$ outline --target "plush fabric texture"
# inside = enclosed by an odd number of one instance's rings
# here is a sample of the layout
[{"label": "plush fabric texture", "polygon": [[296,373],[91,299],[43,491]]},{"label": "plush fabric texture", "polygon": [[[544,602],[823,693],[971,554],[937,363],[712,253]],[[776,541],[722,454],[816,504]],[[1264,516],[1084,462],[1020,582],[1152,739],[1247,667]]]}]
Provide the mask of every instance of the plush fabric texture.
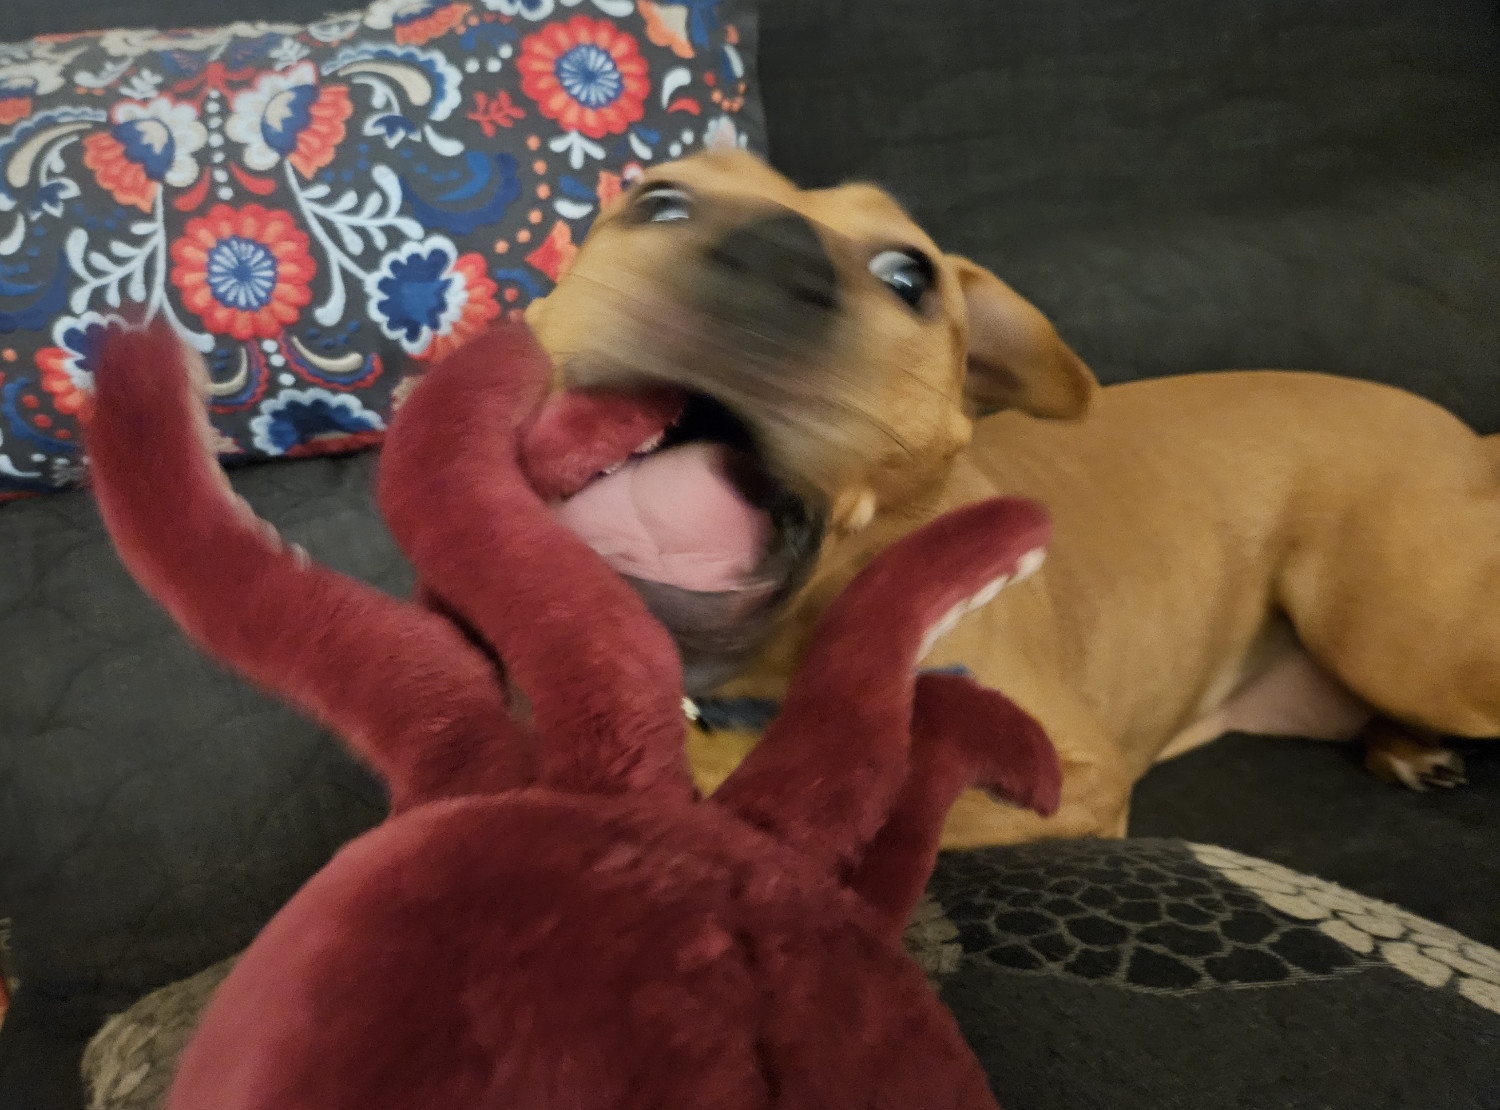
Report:
[{"label": "plush fabric texture", "polygon": [[[1050,526],[1041,507],[1009,498],[977,503],[927,525],[880,555],[829,609],[768,738],[707,802],[698,801],[684,758],[681,666],[671,639],[625,582],[557,520],[526,475],[547,472],[549,460],[525,449],[525,428],[551,377],[547,360],[522,326],[490,331],[436,363],[400,410],[381,461],[380,502],[394,535],[420,572],[429,606],[397,600],[310,563],[231,497],[206,441],[183,346],[161,325],[106,336],[87,433],[100,509],[127,566],[197,643],[331,725],[387,780],[394,815],[340,851],[271,921],[229,973],[179,1062],[167,1105],[175,1110],[443,1106],[652,1106],[993,1107],[985,1076],[898,939],[932,869],[943,815],[973,781],[1044,813],[1058,806],[1061,768],[1041,729],[1005,698],[961,676],[913,673],[927,632],[1016,574],[1045,542]],[[524,716],[508,712],[510,685],[525,693]],[[162,497],[161,474],[178,475],[177,497]],[[624,458],[639,440],[605,433]],[[254,582],[252,595],[225,591],[225,581]]]},{"label": "plush fabric texture", "polygon": [[227,459],[284,457],[351,449],[379,439],[401,377],[548,290],[595,216],[647,164],[705,145],[761,146],[760,117],[749,87],[755,28],[750,11],[735,0],[676,2],[512,0],[377,0],[368,9],[307,23],[243,22],[194,32],[130,30],[44,37],[0,49],[0,497],[73,485],[83,473],[77,425],[107,321],[132,302],[165,319],[208,358],[218,450]]},{"label": "plush fabric texture", "polygon": [[[1255,857],[1191,843],[1143,838],[1127,842],[1075,842],[944,854],[903,938],[907,947],[955,1010],[964,1034],[980,1049],[1001,1103],[1040,1109],[1090,1107],[1318,1106],[1330,1110],[1406,1105],[1461,1110],[1477,1106],[1500,1079],[1500,952],[1397,907]],[[108,1024],[89,1047],[91,1110],[159,1110],[180,1042],[177,1031],[192,1024],[206,1003],[202,983],[221,979],[228,967],[214,967],[202,976],[163,989]],[[1395,1052],[1352,1013],[1376,1013],[1420,1059]]]}]

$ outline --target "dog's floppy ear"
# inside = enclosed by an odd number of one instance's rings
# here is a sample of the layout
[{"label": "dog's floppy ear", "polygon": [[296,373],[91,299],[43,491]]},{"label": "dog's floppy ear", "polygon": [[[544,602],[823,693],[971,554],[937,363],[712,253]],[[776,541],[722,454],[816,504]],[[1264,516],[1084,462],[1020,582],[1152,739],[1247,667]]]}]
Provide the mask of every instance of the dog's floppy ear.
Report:
[{"label": "dog's floppy ear", "polygon": [[1086,412],[1098,387],[1092,372],[1063,341],[1043,314],[989,271],[961,256],[949,255],[967,306],[969,328],[965,396],[979,413],[1012,408],[1049,418],[1078,418]]}]

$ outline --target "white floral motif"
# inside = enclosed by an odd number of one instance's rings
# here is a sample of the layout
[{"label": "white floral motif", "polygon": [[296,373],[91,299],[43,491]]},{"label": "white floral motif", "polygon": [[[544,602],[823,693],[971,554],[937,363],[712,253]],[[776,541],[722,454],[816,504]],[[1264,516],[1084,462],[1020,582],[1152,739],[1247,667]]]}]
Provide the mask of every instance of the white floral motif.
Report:
[{"label": "white floral motif", "polygon": [[549,141],[548,146],[554,152],[568,155],[570,166],[576,170],[581,169],[585,162],[585,158],[604,159],[606,150],[599,144],[592,141],[575,131],[567,131]]},{"label": "white floral motif", "polygon": [[[430,124],[447,119],[462,103],[462,74],[440,52],[407,45],[382,44],[345,47],[321,68],[325,77],[336,74],[369,89],[372,113],[365,119],[361,131],[366,136],[380,139],[390,149],[406,141],[421,142],[424,138],[435,152],[448,158],[463,152],[459,141],[440,135]],[[417,112],[425,112],[426,123],[413,118]]]},{"label": "white floral motif", "polygon": [[309,25],[307,29],[310,35],[321,43],[329,44],[338,42],[349,37],[357,31],[363,22],[363,12],[351,12],[330,16]]},{"label": "white floral motif", "polygon": [[274,63],[277,69],[286,69],[309,55],[309,49],[293,37],[285,37],[274,47],[269,51],[268,56]]},{"label": "white floral motif", "polygon": [[[329,297],[313,313],[319,323],[328,327],[343,318],[346,305],[345,272],[363,284],[371,279],[372,271],[355,261],[365,250],[366,239],[378,250],[385,250],[392,232],[412,240],[422,236],[421,224],[400,212],[403,201],[399,180],[388,166],[376,165],[371,172],[371,179],[377,188],[369,193],[362,204],[353,190],[347,190],[334,201],[326,202],[332,191],[325,182],[303,188],[299,186],[290,166],[286,169],[287,183],[302,213],[309,232],[328,257]],[[339,237],[342,246],[335,244],[329,229]]]},{"label": "white floral motif", "polygon": [[148,100],[156,96],[164,76],[142,66],[128,81],[120,86],[120,94],[134,100]]},{"label": "white floral motif", "polygon": [[427,8],[433,6],[431,0],[377,0],[366,10],[364,21],[369,28],[380,30],[390,30],[400,17],[421,15]]},{"label": "white floral motif", "polygon": [[63,158],[64,151],[73,141],[71,137],[66,137],[49,147],[46,154],[37,161],[37,185],[36,204],[37,210],[54,218],[60,217],[64,214],[66,202],[81,196],[81,191],[75,180],[67,174],[67,168]]},{"label": "white floral motif", "polygon": [[554,0],[484,0],[484,5],[487,9],[508,16],[520,16],[529,20],[538,21],[546,19],[553,13],[555,5]]},{"label": "white floral motif", "polygon": [[235,95],[232,104],[232,114],[225,126],[225,133],[231,140],[243,144],[242,158],[248,168],[259,171],[271,170],[281,161],[283,155],[267,142],[266,129],[278,130],[285,125],[287,114],[297,91],[317,84],[317,71],[310,63],[299,63],[283,71],[261,74],[252,87]]},{"label": "white floral motif", "polygon": [[[368,85],[372,91],[372,108],[395,111],[400,110],[400,101],[395,91],[398,86],[410,101],[423,104],[427,119],[432,122],[445,121],[462,102],[462,75],[447,57],[439,51],[408,45],[381,44],[344,47],[322,67],[323,76],[338,75],[351,77],[354,82]],[[389,78],[394,84],[388,84],[384,78]]]},{"label": "white floral motif", "polygon": [[1451,986],[1472,1002],[1500,1015],[1500,952],[1478,943],[1453,930],[1386,903],[1356,894],[1337,885],[1216,846],[1190,845],[1193,855],[1203,864],[1254,893],[1272,907],[1297,918],[1316,923],[1321,932],[1362,955],[1377,951],[1390,965],[1431,988]]},{"label": "white floral motif", "polygon": [[130,67],[132,63],[130,59],[118,59],[106,62],[96,71],[77,69],[72,74],[73,83],[79,87],[102,91],[113,85]]},{"label": "white floral motif", "polygon": [[[634,8],[634,0],[592,0],[593,5],[605,14],[613,18],[622,18],[629,15]],[[584,2],[584,0],[560,0],[566,7],[575,7]]]},{"label": "white floral motif", "polygon": [[709,123],[703,134],[703,146],[711,150],[738,149],[747,145],[749,136],[739,133],[732,117],[725,115],[721,115]]},{"label": "white floral motif", "polygon": [[63,86],[63,69],[73,56],[39,57],[0,66],[0,87],[13,93],[23,93],[30,96],[40,96],[55,92]]},{"label": "white floral motif", "polygon": [[195,30],[164,32],[151,29],[119,29],[103,32],[97,41],[103,49],[116,56],[133,57],[148,53],[172,50],[219,50],[236,38],[257,38],[266,34],[296,35],[303,29],[295,24],[254,21],[239,21],[217,27]]},{"label": "white floral motif", "polygon": [[166,280],[169,267],[167,236],[162,192],[158,190],[150,218],[134,222],[129,227],[130,235],[139,237],[133,244],[116,238],[109,242],[109,255],[90,247],[89,232],[82,228],[73,228],[64,244],[65,253],[74,272],[82,280],[71,293],[69,303],[72,312],[83,315],[96,293],[100,293],[105,304],[111,308],[120,308],[123,297],[144,305],[144,318],[149,321],[160,313],[173,323],[179,335],[201,353],[213,348],[214,337],[183,325],[166,293]]},{"label": "white floral motif", "polygon": [[153,151],[171,150],[173,159],[162,180],[174,187],[187,187],[194,183],[198,174],[198,166],[194,155],[207,143],[207,129],[199,122],[196,108],[192,104],[176,102],[167,97],[158,97],[146,103],[123,101],[116,105],[111,114],[111,121],[117,127],[134,123],[133,140],[150,146]]},{"label": "white floral motif", "polygon": [[51,334],[54,346],[65,354],[57,366],[74,390],[86,393],[93,391],[93,370],[88,366],[90,345],[87,339],[92,334],[96,340],[110,325],[121,322],[119,317],[88,310],[77,317],[63,316],[54,322]]},{"label": "white floral motif", "polygon": [[[551,16],[559,2],[566,7],[576,7],[585,0],[482,0],[487,9],[509,16],[519,16],[532,21],[541,21]],[[594,6],[607,15],[616,18],[622,18],[631,14],[634,7],[634,0],[592,0]]]},{"label": "white floral motif", "polygon": [[249,422],[255,447],[268,456],[278,456],[297,445],[298,430],[294,423],[283,419],[288,410],[297,409],[321,413],[329,434],[338,435],[383,430],[385,425],[380,416],[366,408],[353,396],[315,387],[302,390],[284,390],[262,405],[260,413]]}]

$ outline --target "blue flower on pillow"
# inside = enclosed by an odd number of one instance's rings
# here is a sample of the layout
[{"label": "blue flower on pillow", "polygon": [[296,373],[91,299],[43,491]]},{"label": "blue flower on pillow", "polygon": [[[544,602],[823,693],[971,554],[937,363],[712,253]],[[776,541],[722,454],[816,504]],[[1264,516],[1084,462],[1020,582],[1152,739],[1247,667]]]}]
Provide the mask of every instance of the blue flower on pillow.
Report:
[{"label": "blue flower on pillow", "polygon": [[365,282],[370,311],[387,337],[399,341],[406,352],[418,358],[436,358],[479,332],[500,310],[495,298],[497,286],[487,275],[484,257],[474,252],[460,256],[452,241],[439,235],[419,242],[410,242],[386,256]]},{"label": "blue flower on pillow", "polygon": [[384,423],[378,415],[365,408],[354,396],[317,388],[285,390],[264,404],[259,414],[249,422],[255,448],[268,455],[276,456],[320,453],[352,441],[357,442],[383,430]]},{"label": "blue flower on pillow", "polygon": [[555,69],[557,79],[567,93],[586,108],[600,109],[613,103],[623,91],[624,83],[618,67],[608,52],[592,44],[582,44],[571,49],[558,60]]},{"label": "blue flower on pillow", "polygon": [[73,179],[65,177],[54,177],[38,184],[33,203],[33,210],[38,213],[44,213],[55,218],[63,215],[67,201],[77,198],[81,195],[79,187]]},{"label": "blue flower on pillow", "polygon": [[387,113],[379,115],[372,115],[366,122],[363,128],[363,135],[382,138],[388,147],[394,148],[405,139],[419,136],[421,132],[420,126],[402,115],[395,113]]},{"label": "blue flower on pillow", "polygon": [[[724,12],[750,0],[361,0],[362,9],[301,26],[258,23],[185,31],[124,30],[0,44],[0,393],[0,501],[81,479],[80,419],[87,413],[100,335],[121,306],[170,324],[210,361],[212,418],[221,455],[286,457],[351,449],[377,440],[394,397],[391,366],[442,358],[505,314],[515,318],[565,270],[599,205],[620,194],[655,158],[693,146],[745,146],[736,115],[750,93]],[[699,118],[681,143],[670,121],[682,111]]]},{"label": "blue flower on pillow", "polygon": [[422,243],[414,243],[387,257],[371,285],[371,306],[386,334],[409,348],[417,343],[424,332],[435,333],[457,306],[450,294],[455,280],[448,272],[458,252],[446,240],[430,239]]},{"label": "blue flower on pillow", "polygon": [[60,317],[54,325],[52,332],[54,346],[40,348],[33,357],[42,374],[41,387],[54,397],[57,410],[68,415],[75,415],[86,406],[92,389],[94,372],[108,326],[113,318],[89,310],[78,317]]}]

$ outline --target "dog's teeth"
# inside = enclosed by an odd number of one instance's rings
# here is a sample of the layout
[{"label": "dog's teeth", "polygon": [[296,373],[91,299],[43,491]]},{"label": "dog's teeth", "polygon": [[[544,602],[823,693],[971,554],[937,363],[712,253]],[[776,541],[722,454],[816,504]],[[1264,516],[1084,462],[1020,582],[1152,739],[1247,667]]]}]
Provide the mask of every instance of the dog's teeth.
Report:
[{"label": "dog's teeth", "polygon": [[1001,576],[988,584],[972,597],[967,604],[967,609],[972,611],[986,605],[995,598],[998,594],[1010,581],[1009,576]]},{"label": "dog's teeth", "polygon": [[618,462],[596,472],[593,481],[606,477],[618,471],[624,463]]},{"label": "dog's teeth", "polygon": [[1028,578],[1038,570],[1045,560],[1045,549],[1038,548],[1024,554],[1018,562],[1016,572],[1010,581],[1018,582]]},{"label": "dog's teeth", "polygon": [[664,438],[664,432],[658,432],[640,445],[632,454],[638,456],[648,454],[660,446]]},{"label": "dog's teeth", "polygon": [[966,611],[963,605],[959,605],[945,613],[935,624],[930,627],[924,637],[918,652],[918,659],[924,658],[939,640],[955,628]]}]

